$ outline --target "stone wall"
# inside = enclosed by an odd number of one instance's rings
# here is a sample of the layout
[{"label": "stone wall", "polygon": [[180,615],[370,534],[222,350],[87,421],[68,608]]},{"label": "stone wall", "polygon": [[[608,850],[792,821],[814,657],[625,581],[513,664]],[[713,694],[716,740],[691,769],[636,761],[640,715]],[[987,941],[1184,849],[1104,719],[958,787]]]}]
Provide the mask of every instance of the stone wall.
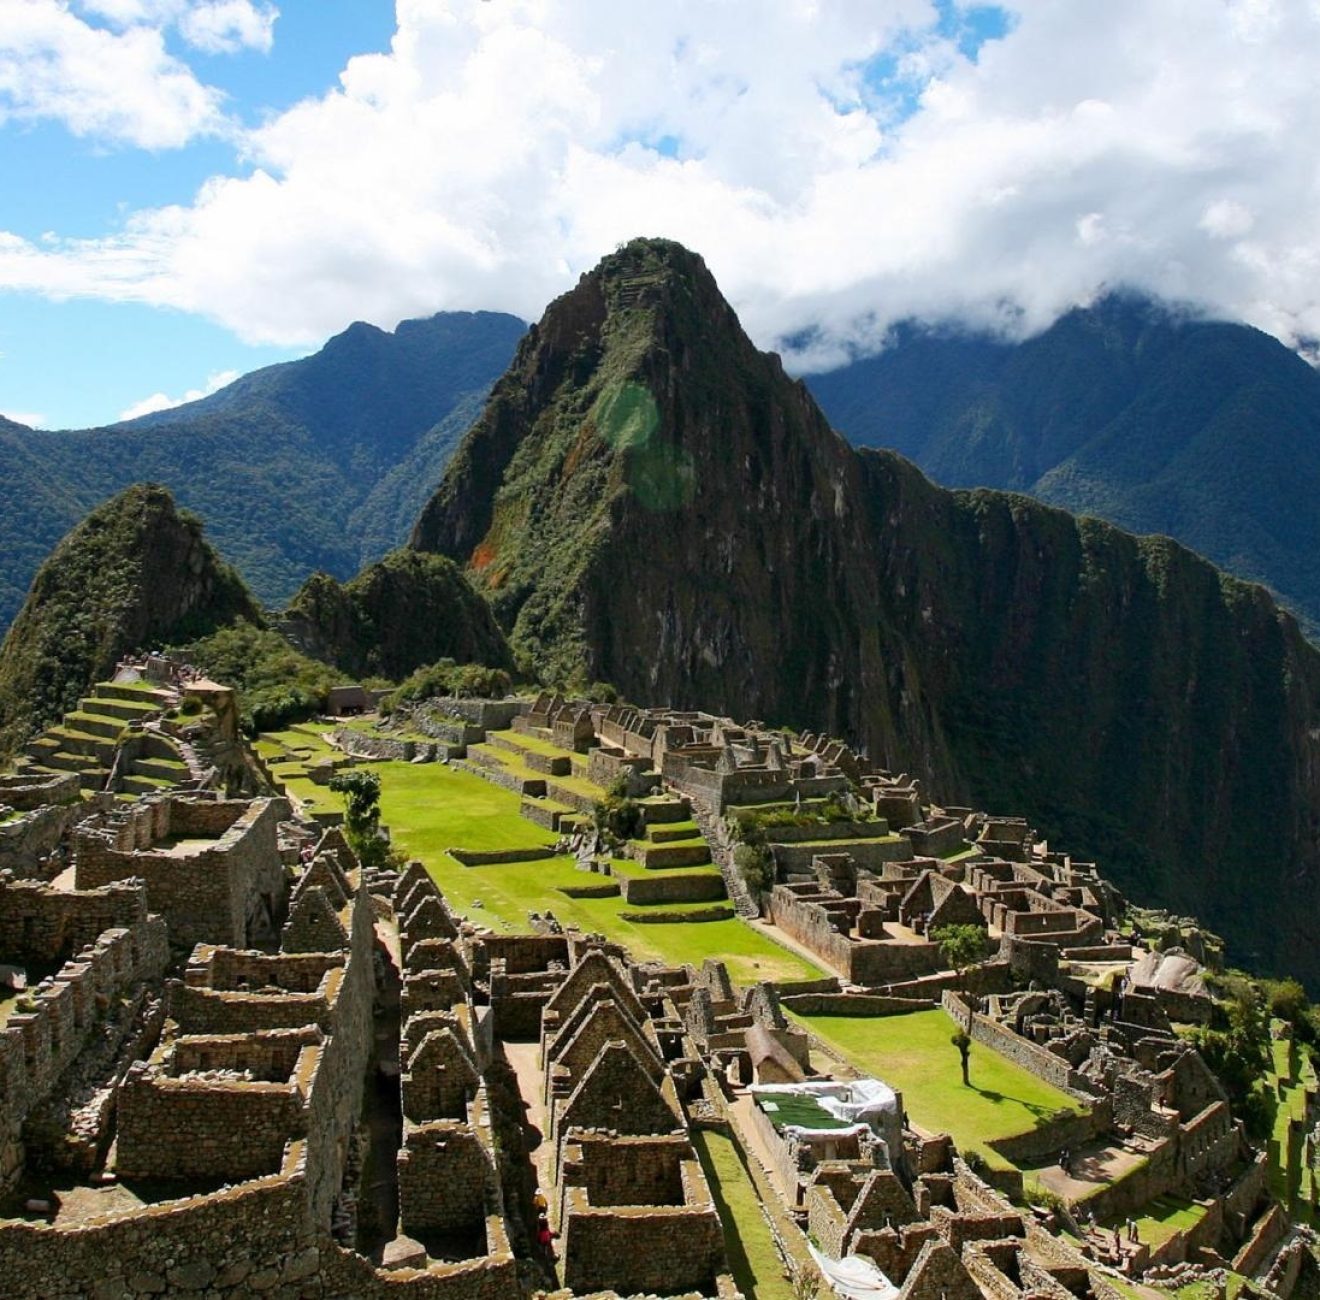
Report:
[{"label": "stone wall", "polygon": [[637,877],[619,876],[618,881],[624,901],[630,905],[636,905],[661,902],[705,902],[724,898],[726,893],[722,876],[712,871],[689,870],[666,874],[651,874]]},{"label": "stone wall", "polygon": [[968,1025],[968,1031],[974,1041],[984,1044],[1053,1086],[1078,1097],[1091,1098],[1091,1086],[1088,1080],[1071,1066],[1066,1058],[1058,1056],[985,1015],[973,1012],[969,1017],[965,1005],[955,992],[945,991],[943,998],[944,1006],[958,1023]]},{"label": "stone wall", "polygon": [[73,772],[45,773],[30,772],[16,774],[0,775],[0,803],[18,811],[29,812],[47,805],[80,802],[81,788],[78,774]]},{"label": "stone wall", "polygon": [[[130,1069],[119,1095],[116,1168],[126,1178],[193,1179],[222,1178],[228,1181],[260,1177],[280,1170],[287,1143],[307,1135],[307,1094],[322,1048],[308,1042],[302,1031],[278,1031],[258,1036],[236,1035],[179,1039],[150,1062],[139,1062]],[[222,1077],[223,1071],[249,1070],[252,1079]]]},{"label": "stone wall", "polygon": [[412,762],[420,758],[424,761],[436,761],[439,746],[435,743],[422,742],[367,734],[348,726],[334,728],[332,735],[333,742],[348,755],[362,759]]},{"label": "stone wall", "polygon": [[123,882],[88,891],[59,891],[40,881],[15,880],[9,873],[0,872],[0,952],[6,961],[18,964],[47,965],[61,961],[91,943],[106,929],[133,929],[146,921],[148,913],[147,897],[140,883]]},{"label": "stone wall", "polygon": [[[499,1212],[498,1186],[492,1152],[479,1138],[477,1128],[464,1122],[441,1121],[418,1126],[408,1125],[397,1159],[400,1217],[402,1230],[409,1235],[439,1233],[454,1235],[482,1233],[487,1213]],[[485,1239],[473,1253],[484,1253]]]},{"label": "stone wall", "polygon": [[609,1289],[620,1295],[643,1294],[670,1295],[695,1289],[711,1295],[716,1277],[724,1268],[723,1237],[713,1206],[591,1208],[584,1189],[573,1189],[568,1199],[568,1214],[563,1223],[564,1286],[580,1294]]},{"label": "stone wall", "polygon": [[802,943],[851,983],[870,986],[882,985],[940,971],[943,964],[938,945],[931,943],[910,944],[853,938],[836,930],[829,912],[817,898],[798,896],[789,887],[780,885],[772,890],[769,901],[769,915],[774,924]]},{"label": "stone wall", "polygon": [[0,1032],[0,1190],[9,1190],[23,1169],[22,1123],[30,1112],[51,1094],[61,1076],[103,1026],[110,1001],[136,989],[162,972],[167,956],[165,929],[159,919],[150,917],[127,929],[109,929],[60,968],[49,985],[12,1011]]},{"label": "stone wall", "polygon": [[[167,918],[171,943],[177,946],[211,941],[245,948],[252,925],[282,909],[286,885],[277,842],[277,824],[288,812],[287,801],[265,799],[248,802],[171,798],[143,803],[133,816],[113,816],[96,825],[83,825],[75,835],[75,881],[79,891],[135,876],[145,881],[149,908]],[[170,837],[215,841],[195,852],[179,856],[155,847]]]},{"label": "stone wall", "polygon": [[[88,805],[74,802],[40,807],[15,820],[0,824],[0,870],[10,870],[19,876],[30,876],[37,872],[44,859],[58,848],[66,832],[87,814]],[[4,807],[4,798],[0,795],[0,808]]]},{"label": "stone wall", "polygon": [[232,1296],[253,1295],[262,1276],[271,1273],[274,1286],[286,1272],[300,1273],[296,1260],[310,1266],[303,1279],[316,1272],[317,1255],[307,1253],[314,1243],[305,1217],[300,1144],[293,1144],[281,1173],[206,1196],[156,1203],[73,1230],[24,1221],[0,1221],[0,1278],[4,1278],[6,1300],[48,1300],[53,1296],[115,1296],[125,1294],[163,1294],[201,1287]]}]

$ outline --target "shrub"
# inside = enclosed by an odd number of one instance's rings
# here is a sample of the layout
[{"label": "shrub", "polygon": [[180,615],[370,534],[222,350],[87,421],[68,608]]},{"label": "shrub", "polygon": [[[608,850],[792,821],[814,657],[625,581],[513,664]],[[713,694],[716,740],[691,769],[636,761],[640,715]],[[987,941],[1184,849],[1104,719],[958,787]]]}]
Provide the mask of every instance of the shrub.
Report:
[{"label": "shrub", "polygon": [[759,901],[775,884],[776,872],[773,854],[766,844],[752,844],[744,842],[735,847],[733,858],[735,867],[751,892]]},{"label": "shrub", "polygon": [[598,831],[616,843],[639,837],[644,829],[644,814],[641,805],[637,801],[610,792],[606,798],[596,803],[593,810],[593,821]]}]

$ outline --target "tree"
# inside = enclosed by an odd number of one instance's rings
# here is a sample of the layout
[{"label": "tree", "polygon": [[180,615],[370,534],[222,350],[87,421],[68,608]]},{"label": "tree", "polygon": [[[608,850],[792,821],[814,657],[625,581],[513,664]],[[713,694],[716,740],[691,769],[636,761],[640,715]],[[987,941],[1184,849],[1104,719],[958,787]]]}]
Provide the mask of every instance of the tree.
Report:
[{"label": "tree", "polygon": [[758,901],[773,888],[776,876],[775,862],[772,851],[767,845],[743,842],[737,845],[733,854],[734,865],[756,900]]},{"label": "tree", "polygon": [[333,775],[328,785],[331,790],[345,797],[345,830],[348,841],[364,867],[378,867],[384,865],[388,854],[388,844],[381,835],[379,815],[380,779],[377,773],[361,769],[354,769]]},{"label": "tree", "polygon": [[950,1042],[959,1050],[963,1086],[970,1086],[969,1073],[969,1061],[971,1041],[970,1035],[964,1030],[960,1028],[951,1036]]},{"label": "tree", "polygon": [[966,969],[987,958],[990,948],[988,936],[985,928],[972,924],[952,924],[938,927],[928,936],[938,944],[944,961],[955,971],[957,987],[960,994],[965,993]]}]

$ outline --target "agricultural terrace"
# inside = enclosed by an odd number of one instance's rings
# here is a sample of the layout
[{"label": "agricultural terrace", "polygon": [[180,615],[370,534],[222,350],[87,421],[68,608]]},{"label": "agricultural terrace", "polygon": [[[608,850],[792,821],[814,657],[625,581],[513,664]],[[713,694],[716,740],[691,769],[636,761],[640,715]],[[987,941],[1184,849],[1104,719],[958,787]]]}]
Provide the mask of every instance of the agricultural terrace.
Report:
[{"label": "agricultural terrace", "polygon": [[792,1018],[864,1073],[882,1079],[900,1092],[911,1121],[925,1131],[950,1133],[961,1152],[978,1151],[992,1167],[1005,1168],[1009,1163],[986,1143],[1027,1132],[1061,1110],[1080,1111],[1080,1103],[982,1044],[973,1044],[970,1059],[970,1087],[963,1085],[958,1050],[949,1041],[957,1026],[942,1009],[884,1017],[796,1015]]},{"label": "agricultural terrace", "polygon": [[[567,855],[522,863],[465,867],[448,854],[450,847],[478,851],[552,846],[558,837],[519,815],[520,797],[473,774],[446,765],[385,762],[362,765],[381,776],[381,816],[396,846],[425,865],[455,911],[496,929],[526,930],[528,911],[551,911],[561,923],[600,933],[627,946],[637,959],[698,964],[712,955],[726,961],[731,978],[740,983],[820,978],[820,969],[737,918],[697,922],[637,922],[624,914],[671,911],[674,905],[627,905],[617,893],[596,897],[570,897],[563,889],[610,888],[612,878],[581,872]],[[304,763],[332,759],[339,754],[307,727],[264,736],[257,746],[291,795],[310,800],[314,809],[342,808],[339,796],[306,778]],[[612,865],[620,873],[641,872],[640,863],[618,860]],[[282,752],[295,758],[272,763]],[[686,870],[716,871],[710,866]],[[683,911],[702,911],[684,904]]]}]

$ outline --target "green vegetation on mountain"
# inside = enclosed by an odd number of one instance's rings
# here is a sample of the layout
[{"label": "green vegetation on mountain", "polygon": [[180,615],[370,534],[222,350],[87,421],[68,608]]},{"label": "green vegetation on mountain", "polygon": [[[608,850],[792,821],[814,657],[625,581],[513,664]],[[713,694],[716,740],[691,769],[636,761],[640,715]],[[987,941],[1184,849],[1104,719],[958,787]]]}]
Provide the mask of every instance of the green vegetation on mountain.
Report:
[{"label": "green vegetation on mountain", "polygon": [[345,674],[296,650],[281,633],[240,618],[232,626],[222,627],[210,635],[173,648],[180,657],[213,679],[237,689],[242,724],[247,734],[277,729],[324,711],[329,688],[346,680]]},{"label": "green vegetation on mountain", "polygon": [[511,666],[509,650],[487,604],[474,590],[458,565],[444,557],[399,549],[343,585],[325,572],[314,574],[303,586],[281,619],[287,636],[311,655],[356,676],[373,675],[400,680],[417,669],[447,659],[505,669]]},{"label": "green vegetation on mountain", "polygon": [[552,680],[609,680],[627,697],[779,720],[848,737],[882,763],[920,775],[948,801],[1023,813],[1078,856],[1095,856],[1135,897],[1201,915],[1255,968],[1287,968],[1320,985],[1320,954],[1309,940],[1308,921],[1320,902],[1320,655],[1263,589],[1229,578],[1167,538],[1139,538],[1015,495],[941,490],[895,453],[852,450],[775,358],[755,351],[699,258],[666,241],[637,240],[606,259],[529,332],[415,527],[412,546],[454,557],[488,596],[517,656]]},{"label": "green vegetation on mountain", "polygon": [[150,479],[168,486],[181,504],[202,514],[215,547],[238,568],[260,600],[281,604],[318,568],[345,579],[401,542],[439,477],[453,447],[478,412],[489,386],[507,364],[524,324],[500,313],[443,313],[427,320],[404,322],[391,334],[359,322],[307,358],[253,372],[202,401],[106,428],[46,433],[0,420],[0,479],[7,489],[0,503],[0,629],[13,620],[38,566],[63,534],[100,502],[131,483]]},{"label": "green vegetation on mountain", "polygon": [[1135,297],[1116,295],[1064,316],[1042,334],[1018,344],[975,335],[901,327],[882,353],[807,381],[831,422],[857,445],[891,448],[907,456],[943,485],[1019,490],[1074,512],[1093,514],[1133,531],[1171,535],[1239,577],[1268,584],[1313,633],[1320,627],[1320,517],[1313,505],[1320,488],[1320,374],[1277,340],[1244,325],[1190,318]]},{"label": "green vegetation on mountain", "polygon": [[198,519],[176,509],[169,491],[155,484],[133,486],[90,513],[59,545],[40,568],[20,614],[0,646],[0,753],[13,751],[33,731],[73,709],[92,683],[109,675],[120,657],[135,650],[204,635],[240,617],[258,622],[261,616],[238,576],[203,539]]}]

